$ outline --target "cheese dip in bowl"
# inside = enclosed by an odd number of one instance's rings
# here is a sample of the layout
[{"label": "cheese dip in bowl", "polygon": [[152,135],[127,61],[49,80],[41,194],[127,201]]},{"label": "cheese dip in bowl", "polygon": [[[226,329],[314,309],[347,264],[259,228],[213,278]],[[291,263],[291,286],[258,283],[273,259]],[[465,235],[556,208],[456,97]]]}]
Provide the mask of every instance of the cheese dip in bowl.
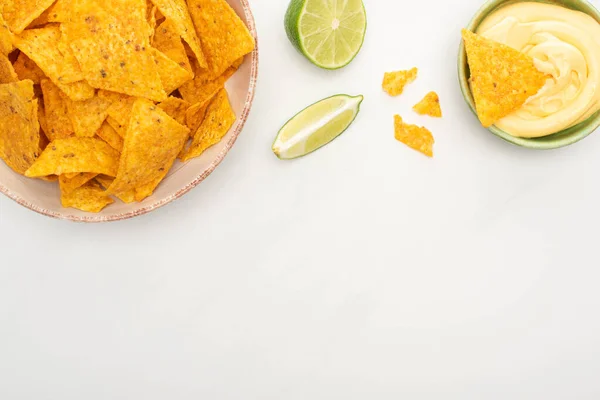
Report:
[{"label": "cheese dip in bowl", "polygon": [[[491,128],[492,132],[513,143],[533,148],[553,148],[565,146],[582,139],[596,129],[600,123],[600,13],[586,1],[563,1],[550,4],[530,1],[517,2],[496,0],[489,3],[477,14],[468,29],[496,42],[500,42],[532,57],[537,68],[548,75],[545,85],[537,94],[528,99],[521,108],[500,120]],[[463,92],[467,101],[474,108],[472,97],[468,84],[468,70],[463,46],[459,60],[459,71]]]}]

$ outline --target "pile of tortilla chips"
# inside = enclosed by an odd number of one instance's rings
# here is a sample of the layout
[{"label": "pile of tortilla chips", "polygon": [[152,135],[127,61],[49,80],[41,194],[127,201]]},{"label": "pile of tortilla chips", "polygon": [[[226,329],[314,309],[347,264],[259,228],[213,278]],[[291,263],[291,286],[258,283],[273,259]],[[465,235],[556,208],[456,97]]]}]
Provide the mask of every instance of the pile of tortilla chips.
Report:
[{"label": "pile of tortilla chips", "polygon": [[63,206],[97,213],[116,199],[126,202],[142,201],[153,193],[179,157],[183,162],[197,157],[224,137],[236,120],[224,84],[243,62],[243,57],[254,50],[255,42],[247,27],[225,0],[3,0],[0,4],[0,158],[17,173],[33,178],[59,182]]}]

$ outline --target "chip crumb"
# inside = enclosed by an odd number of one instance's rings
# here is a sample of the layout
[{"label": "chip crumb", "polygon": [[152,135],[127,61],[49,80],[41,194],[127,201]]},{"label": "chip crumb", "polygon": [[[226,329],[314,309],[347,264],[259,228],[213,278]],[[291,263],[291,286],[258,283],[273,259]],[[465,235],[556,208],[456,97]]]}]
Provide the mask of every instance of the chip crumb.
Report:
[{"label": "chip crumb", "polygon": [[435,142],[433,135],[428,129],[414,125],[404,123],[400,115],[394,115],[395,139],[429,157],[433,157],[433,146]]},{"label": "chip crumb", "polygon": [[413,68],[409,70],[403,70],[392,72],[385,72],[382,87],[387,93],[392,96],[398,96],[403,93],[404,89],[407,84],[411,83],[416,80],[418,73],[418,68]]},{"label": "chip crumb", "polygon": [[465,29],[462,32],[469,64],[471,91],[475,101],[478,117],[484,127],[489,127],[504,117],[519,109],[528,99],[536,94],[546,83],[548,76],[538,70],[531,57],[508,46],[476,34]]},{"label": "chip crumb", "polygon": [[413,107],[414,111],[421,115],[426,115],[437,118],[442,118],[442,113],[439,96],[436,92],[432,91],[425,96],[420,102]]}]

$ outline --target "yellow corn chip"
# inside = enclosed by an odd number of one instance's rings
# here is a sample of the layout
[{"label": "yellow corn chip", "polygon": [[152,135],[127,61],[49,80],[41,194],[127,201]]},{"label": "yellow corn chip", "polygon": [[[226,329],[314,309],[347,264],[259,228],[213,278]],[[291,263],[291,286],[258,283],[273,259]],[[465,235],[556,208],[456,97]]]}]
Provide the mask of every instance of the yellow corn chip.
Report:
[{"label": "yellow corn chip", "polygon": [[60,27],[51,25],[43,28],[24,31],[19,37],[15,37],[15,45],[41,68],[48,77],[56,84],[67,84],[83,80],[83,75],[79,66],[73,59],[67,59],[58,49],[61,36]]},{"label": "yellow corn chip", "polygon": [[0,53],[0,84],[12,83],[20,81],[9,59],[4,55]]},{"label": "yellow corn chip", "polygon": [[417,78],[418,72],[418,68],[413,68],[410,70],[404,70],[392,72],[388,72],[384,74],[384,79],[382,85],[383,89],[391,96],[398,96],[403,93],[404,89],[406,85],[413,82]]},{"label": "yellow corn chip", "polygon": [[158,185],[163,181],[167,174],[166,170],[164,173],[152,182],[141,187],[135,189],[135,193],[134,197],[136,202],[141,202],[153,194]]},{"label": "yellow corn chip", "polygon": [[203,68],[207,68],[207,63],[193,22],[188,9],[192,7],[191,3],[186,4],[186,0],[151,0],[157,6],[160,11],[172,25],[175,32],[189,45],[199,64]]},{"label": "yellow corn chip", "polygon": [[237,70],[243,61],[243,57],[236,60],[233,65],[228,68],[223,74],[215,79],[208,78],[208,71],[202,70],[196,65],[196,74],[194,79],[182,85],[179,89],[179,91],[184,100],[185,100],[192,104],[203,103],[215,96],[216,93],[224,87],[226,82]]},{"label": "yellow corn chip", "polygon": [[120,161],[117,177],[109,189],[109,193],[122,193],[134,189],[152,182],[170,169],[189,134],[189,129],[179,124],[162,110],[146,99],[138,99],[134,104],[131,117],[125,139],[124,147]]},{"label": "yellow corn chip", "polygon": [[[99,97],[102,97],[108,100],[112,103],[108,110],[108,115],[114,119],[119,125],[126,127],[130,118],[132,106],[136,99],[137,98],[118,93],[101,90],[98,93]],[[113,128],[117,129],[116,125],[112,124]]]},{"label": "yellow corn chip", "polygon": [[189,72],[193,73],[192,67],[183,44],[180,37],[176,32],[172,22],[169,20],[165,20],[157,29],[153,39],[153,47],[165,54],[169,58],[174,61]]},{"label": "yellow corn chip", "polygon": [[430,131],[423,127],[419,127],[415,125],[405,124],[399,115],[395,115],[394,119],[395,133],[395,137],[397,140],[429,157],[433,157],[433,146],[435,141]]},{"label": "yellow corn chip", "polygon": [[149,38],[150,38],[150,43],[152,42],[156,32],[157,24],[156,16],[158,9],[155,5],[152,4],[150,0],[147,0],[146,3],[147,18],[148,24],[151,30]]},{"label": "yellow corn chip", "polygon": [[43,79],[46,79],[44,72],[30,59],[23,53],[20,53],[14,65],[14,68],[19,80],[24,80],[28,79],[33,81],[35,85],[36,84],[40,84]]},{"label": "yellow corn chip", "polygon": [[34,94],[32,81],[28,80],[0,85],[0,156],[8,166],[18,173],[23,174],[34,162],[38,158],[40,150],[40,141],[38,117],[38,107],[37,100],[33,98]]},{"label": "yellow corn chip", "polygon": [[537,69],[532,58],[525,54],[505,45],[483,37],[467,30],[462,31],[469,63],[471,89],[475,102],[478,116],[483,126],[488,128],[500,119],[519,109],[530,97],[535,95],[545,84],[548,77]]},{"label": "yellow corn chip", "polygon": [[38,177],[52,175],[58,175],[83,172],[90,172],[112,176],[116,175],[120,156],[119,152],[102,140],[94,138],[71,137],[66,139],[58,139],[49,144],[45,150],[31,167],[26,171],[26,176],[31,177]]},{"label": "yellow corn chip", "polygon": [[186,82],[191,81],[193,75],[188,71],[156,49],[152,49],[154,56],[157,69],[164,89],[167,94],[169,94]]},{"label": "yellow corn chip", "polygon": [[46,15],[48,23],[57,23],[68,22],[73,6],[72,7],[73,0],[57,0],[52,6],[48,8],[47,12],[43,13]]},{"label": "yellow corn chip", "polygon": [[2,12],[8,26],[13,33],[18,34],[24,31],[27,26],[44,12],[56,0],[3,0],[1,5],[3,8]]},{"label": "yellow corn chip", "polygon": [[72,177],[68,177],[64,174],[59,177],[59,184],[62,194],[69,194],[79,187],[81,187],[93,179],[98,175],[94,173],[79,173]]},{"label": "yellow corn chip", "polygon": [[108,116],[110,117],[107,117],[106,121],[117,133],[121,138],[125,138],[126,134],[127,126],[119,123],[117,120],[112,117]]},{"label": "yellow corn chip", "polygon": [[47,128],[44,130],[50,141],[66,138],[74,134],[74,130],[73,125],[69,116],[67,105],[59,89],[50,80],[46,79],[41,82],[42,91],[44,98],[44,105],[46,113],[46,124]]},{"label": "yellow corn chip", "polygon": [[2,8],[0,5],[0,54],[8,55],[12,51],[13,47],[13,36],[7,24],[2,15],[1,8]]},{"label": "yellow corn chip", "polygon": [[417,104],[412,109],[419,114],[424,115],[428,115],[433,117],[442,118],[442,112],[439,97],[436,92],[430,92]]},{"label": "yellow corn chip", "polygon": [[255,46],[254,39],[243,22],[225,0],[188,0],[188,6],[202,44],[202,48],[208,65],[208,79],[214,79],[220,76],[238,59],[253,51]]},{"label": "yellow corn chip", "polygon": [[205,150],[219,142],[227,133],[236,120],[236,116],[231,108],[226,92],[223,88],[215,97],[209,105],[206,111],[206,116],[197,131],[193,134],[192,143],[189,149],[183,150],[180,156],[181,160],[185,162],[193,158],[200,156]]},{"label": "yellow corn chip", "polygon": [[123,139],[117,132],[108,122],[104,122],[99,130],[96,135],[106,142],[112,147],[120,152],[122,151],[124,142]]},{"label": "yellow corn chip", "polygon": [[[116,195],[118,199],[127,204],[135,202],[136,190],[132,190]],[[107,190],[113,182],[115,178],[102,175],[98,175],[95,180],[100,184]]]},{"label": "yellow corn chip", "polygon": [[65,101],[69,112],[69,114],[76,136],[83,137],[93,137],[100,128],[108,115],[108,110],[111,105],[110,101],[98,96],[86,101],[73,101],[65,97]]},{"label": "yellow corn chip", "polygon": [[[40,143],[45,142],[47,141],[47,137],[45,133],[48,129],[46,117],[45,105],[43,101],[42,101],[38,103],[38,120],[40,127],[40,135],[44,137],[40,139]],[[44,145],[40,145],[41,150],[43,150],[47,144],[48,143],[44,143]]]},{"label": "yellow corn chip", "polygon": [[82,11],[80,20],[62,25],[62,30],[80,65],[84,76],[90,85],[96,88],[147,98],[156,101],[161,101],[167,98],[158,73],[151,48],[145,44],[147,37],[141,42],[136,42],[136,38],[131,39],[121,36],[118,29],[121,25],[116,18],[94,4]]},{"label": "yellow corn chip", "polygon": [[64,85],[59,83],[57,86],[67,97],[74,101],[83,101],[88,100],[94,97],[95,93],[95,89],[89,85],[86,81],[80,81]]},{"label": "yellow corn chip", "polygon": [[74,208],[82,211],[96,213],[100,212],[107,206],[115,202],[114,200],[105,194],[104,190],[98,185],[92,182],[75,189],[69,193],[62,192],[61,197],[62,206],[68,208]]},{"label": "yellow corn chip", "polygon": [[[186,112],[186,124],[190,129],[192,134],[196,132],[204,120],[206,115],[206,111],[208,107],[212,100],[215,96],[207,99],[202,103],[197,103],[190,107]],[[218,91],[215,95],[219,93]]]},{"label": "yellow corn chip", "polygon": [[178,123],[182,125],[186,125],[186,111],[190,108],[191,104],[184,100],[171,96],[166,100],[158,105],[161,109],[167,113],[171,118],[175,119]]}]

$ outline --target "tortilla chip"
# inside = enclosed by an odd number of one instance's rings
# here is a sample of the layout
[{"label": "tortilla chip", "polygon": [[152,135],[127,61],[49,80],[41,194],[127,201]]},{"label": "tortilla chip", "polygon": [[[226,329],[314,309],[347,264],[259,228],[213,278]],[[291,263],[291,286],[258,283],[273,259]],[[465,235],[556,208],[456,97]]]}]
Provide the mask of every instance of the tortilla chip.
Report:
[{"label": "tortilla chip", "polygon": [[433,136],[430,131],[423,127],[419,127],[415,125],[405,124],[399,115],[394,115],[395,137],[397,140],[429,157],[433,157],[433,146],[435,141]]},{"label": "tortilla chip", "polygon": [[96,4],[91,4],[85,10],[81,11],[81,19],[62,25],[62,30],[80,65],[85,78],[92,87],[146,98],[156,101],[166,100],[167,96],[162,86],[151,49],[147,44],[147,37],[140,41],[119,35],[120,22]]},{"label": "tortilla chip", "polygon": [[15,63],[14,64],[14,68],[19,80],[23,80],[27,79],[32,80],[36,84],[40,84],[42,80],[47,78],[43,71],[30,59],[23,53],[20,53]]},{"label": "tortilla chip", "polygon": [[46,118],[46,129],[43,130],[51,141],[58,139],[64,139],[74,134],[74,130],[66,103],[63,96],[57,86],[52,83],[52,81],[46,79],[41,82],[42,91],[44,98],[44,103]]},{"label": "tortilla chip", "polygon": [[56,0],[3,0],[2,8],[3,6],[2,14],[8,26],[14,34],[19,34],[24,31],[27,26],[44,12]]},{"label": "tortilla chip", "polygon": [[107,206],[115,202],[114,200],[105,194],[104,191],[97,183],[91,182],[83,186],[75,189],[69,193],[62,192],[61,197],[62,206],[68,208],[74,208],[82,211],[96,213],[100,212]]},{"label": "tortilla chip", "polygon": [[156,49],[152,49],[154,54],[155,63],[164,89],[167,94],[169,94],[185,83],[192,80],[193,76],[189,71],[182,67],[176,62],[167,57],[167,56]]},{"label": "tortilla chip", "polygon": [[163,181],[167,174],[166,170],[164,173],[152,182],[141,187],[135,189],[135,193],[134,197],[136,202],[141,202],[152,195],[161,182]]},{"label": "tortilla chip", "polygon": [[0,84],[12,83],[20,81],[9,59],[4,55],[0,53]]},{"label": "tortilla chip", "polygon": [[393,72],[389,72],[385,73],[382,85],[383,89],[391,96],[398,96],[403,93],[404,89],[407,84],[411,83],[416,80],[418,73],[418,68],[413,68],[410,70],[402,70]]},{"label": "tortilla chip", "polygon": [[442,118],[442,112],[440,104],[439,95],[435,92],[430,92],[417,104],[413,108],[414,111],[421,115],[427,115],[438,118]]},{"label": "tortilla chip", "polygon": [[158,105],[161,109],[167,113],[171,118],[175,119],[178,123],[182,125],[186,125],[186,111],[192,106],[187,101],[171,96],[166,100]]},{"label": "tortilla chip", "polygon": [[548,76],[537,69],[532,58],[510,47],[483,37],[467,30],[462,32],[469,64],[471,91],[475,101],[477,113],[481,122],[484,127],[489,127],[504,117],[519,109],[528,99],[536,94],[546,83]]},{"label": "tortilla chip", "polygon": [[40,139],[38,117],[38,101],[34,98],[33,81],[28,80],[0,85],[0,156],[11,169],[20,174],[24,174],[40,155]]},{"label": "tortilla chip", "polygon": [[67,59],[58,49],[61,36],[60,27],[51,25],[43,28],[28,30],[22,33],[20,36],[15,38],[15,46],[33,60],[55,84],[67,84],[83,80],[83,74],[78,64],[72,59]]},{"label": "tortilla chip", "polygon": [[155,5],[152,4],[150,0],[146,0],[146,6],[147,16],[146,16],[148,24],[151,30],[149,38],[150,39],[150,43],[152,42],[156,32],[157,24],[156,16],[158,9]]},{"label": "tortilla chip", "polygon": [[97,96],[89,100],[83,101],[73,101],[67,98],[65,100],[69,113],[69,114],[76,136],[83,137],[93,137],[100,128],[108,115],[108,110],[111,105],[110,101]]},{"label": "tortilla chip", "polygon": [[120,154],[103,140],[95,138],[72,137],[65,139],[58,139],[53,141],[45,150],[31,167],[26,171],[26,176],[31,177],[38,177],[52,175],[59,175],[72,173],[89,172],[114,176],[117,172]]},{"label": "tortilla chip", "polygon": [[[45,105],[43,101],[38,103],[38,120],[40,127],[40,134],[44,134],[44,138],[40,138],[40,142],[43,142],[46,138],[46,137],[45,133],[48,129],[46,116]],[[46,142],[44,146],[40,145],[41,149],[43,150],[47,144]]]},{"label": "tortilla chip", "polygon": [[[127,204],[135,202],[136,200],[135,198],[136,194],[135,190],[132,190],[116,195],[118,199]],[[113,182],[115,178],[102,175],[98,175],[95,180],[100,184],[107,190]]]},{"label": "tortilla chip", "polygon": [[207,61],[208,79],[214,79],[220,76],[238,59],[253,51],[255,46],[254,40],[247,27],[225,0],[189,0],[188,4],[192,18],[202,43],[202,47]]},{"label": "tortilla chip", "polygon": [[186,125],[190,129],[192,134],[196,132],[204,120],[206,116],[206,112],[208,107],[212,100],[215,96],[211,98],[207,99],[202,103],[197,103],[189,108],[186,112]]},{"label": "tortilla chip", "polygon": [[112,117],[108,116],[110,117],[107,117],[106,121],[117,133],[121,138],[125,138],[127,129],[126,125],[121,124]]},{"label": "tortilla chip", "polygon": [[89,85],[86,81],[80,81],[76,82],[64,85],[65,84],[57,84],[58,88],[69,98],[74,101],[83,101],[88,100],[94,97],[95,93],[95,89]]},{"label": "tortilla chip", "polygon": [[84,185],[93,179],[98,175],[94,173],[79,173],[72,177],[68,177],[64,174],[59,177],[59,184],[62,194],[69,194],[78,188]]},{"label": "tortilla chip", "polygon": [[193,70],[185,49],[180,37],[176,32],[172,22],[169,20],[165,20],[157,29],[152,42],[153,47],[163,53],[172,60],[189,72],[193,74]]},{"label": "tortilla chip", "polygon": [[0,54],[8,55],[12,51],[13,47],[13,35],[10,30],[7,24],[2,15],[1,8],[2,8],[0,5]]},{"label": "tortilla chip", "polygon": [[112,147],[120,152],[122,151],[124,142],[123,139],[117,132],[108,122],[104,122],[101,127],[97,132],[97,136],[106,142]]},{"label": "tortilla chip", "polygon": [[186,4],[186,0],[151,0],[158,7],[160,11],[172,25],[174,30],[190,47],[199,64],[202,68],[206,68],[207,64],[205,56],[203,52],[201,43],[196,30],[189,11],[192,7],[191,3]]},{"label": "tortilla chip", "polygon": [[[105,91],[102,90],[98,92],[99,96],[104,98],[108,100],[112,103],[108,110],[108,115],[114,119],[120,125],[125,126],[125,130],[130,118],[132,106],[136,99],[137,98],[126,95],[118,93]],[[113,128],[118,129],[114,126],[113,124]]]},{"label": "tortilla chip", "polygon": [[179,124],[162,110],[146,99],[138,99],[134,104],[131,119],[128,127],[123,150],[116,179],[108,190],[109,193],[122,193],[142,186],[154,181],[164,173],[170,169],[189,135],[189,129]]},{"label": "tortilla chip", "polygon": [[189,149],[183,150],[180,156],[181,160],[185,162],[191,159],[199,156],[208,148],[216,144],[225,136],[236,120],[235,114],[231,108],[226,91],[223,88],[215,97],[209,105],[206,111],[206,116],[197,131],[193,134],[192,143]]}]

